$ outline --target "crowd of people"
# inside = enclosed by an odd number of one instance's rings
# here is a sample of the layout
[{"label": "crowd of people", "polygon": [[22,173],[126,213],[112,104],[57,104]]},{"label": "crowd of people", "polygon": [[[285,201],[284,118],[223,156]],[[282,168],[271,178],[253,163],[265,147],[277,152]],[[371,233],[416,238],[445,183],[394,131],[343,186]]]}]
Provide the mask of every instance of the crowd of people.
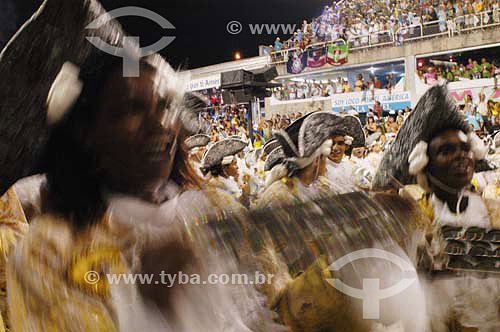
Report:
[{"label": "crowd of people", "polygon": [[[341,39],[351,42],[354,47],[377,44],[393,40],[399,30],[398,36],[404,37],[405,35],[437,33],[447,31],[448,29],[459,32],[466,28],[474,27],[480,24],[486,25],[494,23],[500,23],[500,4],[498,0],[425,0],[414,2],[403,0],[357,0],[355,1],[337,1],[330,6],[326,6],[320,16],[308,21],[304,20],[300,29],[298,29],[290,39],[283,41],[278,37],[274,44],[270,46],[274,51],[296,48],[305,49],[308,45]],[[421,32],[418,26],[430,22],[435,24],[427,25]]]},{"label": "crowd of people", "polygon": [[497,60],[489,61],[485,58],[483,58],[479,61],[469,58],[467,63],[463,63],[451,62],[447,63],[443,62],[439,62],[439,65],[430,65],[423,69],[418,69],[418,75],[420,79],[428,85],[432,85],[440,81],[454,82],[458,81],[488,78],[494,78],[495,82],[495,86],[496,88],[500,77],[500,68]]},{"label": "crowd of people", "polygon": [[[239,108],[234,105],[229,105],[222,108],[210,108],[208,112],[203,112],[201,116],[204,127],[210,128],[211,140],[215,142],[233,136],[239,136],[245,140],[249,139],[247,110],[244,106]],[[478,99],[474,100],[471,96],[467,95],[463,104],[459,109],[461,116],[480,137],[492,135],[500,129],[500,103],[492,100],[487,100],[485,94],[481,93]],[[369,136],[378,132],[382,134],[382,146],[386,144],[385,133],[396,134],[411,111],[409,107],[396,111],[384,110],[380,102],[376,101],[374,107],[369,109],[360,120],[364,125],[365,134]],[[275,114],[269,119],[260,118],[256,120],[253,129],[255,139],[254,143],[256,148],[260,148],[273,137],[273,131],[284,129],[302,116],[301,112],[286,114]],[[340,109],[339,114],[360,117],[359,112],[352,106]],[[390,136],[394,138],[395,134]]]},{"label": "crowd of people", "polygon": [[[9,43],[0,56],[0,264],[0,332],[119,332],[156,331],[197,332],[313,332],[336,331],[377,332],[491,332],[500,330],[499,304],[500,182],[500,134],[480,138],[458,110],[445,85],[432,85],[413,109],[386,115],[378,101],[365,122],[355,115],[321,111],[274,116],[268,122],[256,118],[261,145],[244,130],[249,125],[248,110],[232,106],[208,112],[206,100],[186,90],[183,78],[158,53],[137,59],[138,76],[123,76],[123,59],[92,46],[86,38],[87,23],[107,14],[95,0],[46,2]],[[133,54],[139,49],[138,39],[119,40],[124,34],[118,23],[111,22],[92,31],[95,37]],[[476,109],[483,115],[486,101],[482,95]]]},{"label": "crowd of people", "polygon": [[354,92],[366,92],[372,94],[367,96],[372,98],[376,89],[386,89],[390,94],[398,82],[393,74],[386,75],[383,81],[376,75],[372,77],[366,77],[359,73],[355,81],[351,82],[347,79],[340,77],[335,80],[330,80],[326,83],[322,82],[292,82],[284,83],[282,87],[276,88],[273,89],[273,96],[278,99],[284,101],[289,100],[308,99],[314,97],[328,97],[339,94]]},{"label": "crowd of people", "polygon": [[[370,109],[361,117],[359,112],[352,106],[342,108],[338,114],[342,116],[351,115],[359,119],[362,124],[365,135],[372,138],[376,150],[384,151],[397,136],[399,130],[412,111],[409,107],[397,111],[391,110],[384,110],[380,102],[376,101],[374,107]],[[231,137],[238,137],[249,142],[247,109],[243,107],[238,108],[234,105],[229,105],[224,108],[205,112],[201,117],[205,128],[210,128],[212,143]],[[479,137],[490,137],[500,130],[500,103],[492,100],[487,100],[485,94],[481,93],[478,99],[474,100],[471,96],[466,95],[464,105],[460,106],[458,110],[461,117]],[[272,140],[274,132],[285,129],[295,121],[301,118],[304,114],[300,112],[285,114],[275,114],[268,119],[260,118],[255,121],[253,128],[253,140],[250,144],[254,149],[259,149]],[[371,152],[371,147],[367,147],[367,152]]]}]

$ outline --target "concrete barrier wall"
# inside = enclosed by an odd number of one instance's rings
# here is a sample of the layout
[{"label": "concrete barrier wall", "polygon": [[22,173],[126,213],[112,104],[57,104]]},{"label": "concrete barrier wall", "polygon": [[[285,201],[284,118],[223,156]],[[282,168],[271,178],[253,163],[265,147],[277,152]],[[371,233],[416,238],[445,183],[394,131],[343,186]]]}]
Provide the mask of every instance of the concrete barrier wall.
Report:
[{"label": "concrete barrier wall", "polygon": [[318,111],[332,111],[332,98],[321,98],[313,100],[311,99],[308,100],[292,101],[278,105],[271,105],[271,98],[266,98],[265,103],[266,119],[270,119],[274,114],[278,114],[285,115],[285,114],[298,113],[307,114],[311,112]]}]

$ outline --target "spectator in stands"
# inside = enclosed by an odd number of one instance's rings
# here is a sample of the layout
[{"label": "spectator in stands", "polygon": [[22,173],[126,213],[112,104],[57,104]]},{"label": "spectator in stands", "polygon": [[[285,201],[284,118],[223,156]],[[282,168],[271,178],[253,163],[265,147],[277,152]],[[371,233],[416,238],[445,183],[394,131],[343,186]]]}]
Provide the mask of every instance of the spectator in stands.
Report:
[{"label": "spectator in stands", "polygon": [[437,74],[434,67],[430,66],[427,71],[424,75],[425,82],[426,84],[431,85],[435,84],[437,81]]},{"label": "spectator in stands", "polygon": [[475,108],[470,111],[465,111],[464,113],[466,121],[471,125],[474,131],[478,131],[482,129],[483,127],[483,120],[482,116],[478,114],[476,108]]},{"label": "spectator in stands", "polygon": [[343,93],[344,91],[344,86],[343,81],[341,77],[338,77],[336,86],[337,90],[336,93],[339,94]]},{"label": "spectator in stands", "polygon": [[382,109],[380,101],[376,101],[373,112],[377,115],[377,116],[380,120],[383,116],[383,109]]},{"label": "spectator in stands", "polygon": [[404,117],[405,121],[406,119],[410,114],[411,110],[407,105],[404,110]]},{"label": "spectator in stands", "polygon": [[272,122],[270,121],[264,120],[262,124],[262,130],[264,141],[266,142],[272,138]]},{"label": "spectator in stands", "polygon": [[477,61],[473,61],[472,74],[472,78],[475,79],[480,79],[481,77],[481,73],[482,69],[480,65],[479,65]]},{"label": "spectator in stands", "polygon": [[493,108],[491,112],[493,120],[494,123],[496,120],[500,120],[500,103],[498,102],[494,102],[493,104]]},{"label": "spectator in stands", "polygon": [[354,87],[355,85],[354,91],[356,92],[360,92],[364,90],[364,80],[362,74],[358,74],[357,79],[355,82]]},{"label": "spectator in stands", "polygon": [[375,98],[375,88],[374,83],[370,80],[368,80],[365,84],[366,86],[364,90],[365,92],[363,96],[363,100],[367,101],[367,94],[368,92],[371,99],[372,100],[376,99]]},{"label": "spectator in stands", "polygon": [[464,99],[464,112],[465,114],[469,113],[473,113],[472,112],[476,107],[473,103],[472,99],[470,95],[466,95]]},{"label": "spectator in stands", "polygon": [[388,116],[386,124],[386,132],[389,133],[398,133],[396,132],[400,129],[399,128],[395,120],[395,112],[393,111],[390,112],[392,113]]},{"label": "spectator in stands", "polygon": [[379,141],[382,146],[386,145],[387,139],[385,135],[386,131],[385,131],[383,126],[379,125],[377,127],[377,132],[381,134],[381,135],[378,141]]},{"label": "spectator in stands", "polygon": [[438,20],[437,13],[433,6],[429,6],[431,7],[428,7],[427,13],[425,17],[425,22],[433,22]]},{"label": "spectator in stands", "polygon": [[486,129],[489,132],[491,125],[491,123],[489,119],[489,115],[486,98],[485,94],[482,91],[479,95],[479,101],[477,104],[477,111],[482,118],[483,120],[483,125],[482,130]]},{"label": "spectator in stands", "polygon": [[306,97],[306,92],[307,92],[303,84],[299,85],[297,85],[297,91],[296,98],[299,99],[305,99]]},{"label": "spectator in stands", "polygon": [[458,81],[461,76],[462,76],[461,73],[460,68],[456,65],[455,64],[452,68],[452,73],[454,77],[454,81]]},{"label": "spectator in stands", "polygon": [[216,142],[220,141],[219,140],[219,131],[215,128],[213,128],[211,132],[211,141]]},{"label": "spectator in stands", "polygon": [[296,33],[297,33],[297,38],[299,42],[300,43],[305,37],[304,33],[303,33],[302,29],[298,29]]},{"label": "spectator in stands", "polygon": [[463,6],[461,2],[458,2],[456,12],[457,19],[456,20],[456,29],[458,33],[461,33],[462,30],[465,26],[466,19],[465,18],[465,12]]},{"label": "spectator in stands", "polygon": [[283,43],[281,41],[279,37],[277,38],[276,38],[274,46],[274,51],[279,52],[277,51],[281,51],[283,47]]},{"label": "spectator in stands", "polygon": [[493,14],[493,19],[494,23],[499,23],[500,21],[500,17],[499,13],[500,9],[500,0],[493,0],[492,8]]},{"label": "spectator in stands", "polygon": [[474,66],[473,61],[470,57],[468,60],[468,63],[466,67],[468,70],[472,70]]},{"label": "spectator in stands", "polygon": [[404,113],[403,110],[399,110],[398,113],[398,115],[396,119],[396,123],[398,127],[398,129],[401,127],[405,119],[404,117]]},{"label": "spectator in stands", "polygon": [[374,84],[376,89],[382,89],[382,83],[376,75],[375,78],[375,82]]},{"label": "spectator in stands", "polygon": [[336,87],[334,82],[333,81],[329,81],[329,84],[326,86],[324,96],[329,97],[327,96],[332,96],[334,95],[336,91]]},{"label": "spectator in stands", "polygon": [[306,36],[307,36],[307,35],[309,32],[309,23],[308,25],[307,20],[304,20],[302,24],[302,30]]},{"label": "spectator in stands", "polygon": [[475,0],[474,4],[472,5],[474,5],[474,9],[476,14],[482,12],[483,8],[483,4],[481,0]]},{"label": "spectator in stands", "polygon": [[439,21],[439,28],[440,32],[444,32],[447,28],[447,23],[446,25],[447,20],[446,9],[444,4],[441,4],[438,8],[437,13],[437,17]]},{"label": "spectator in stands", "polygon": [[349,83],[348,84],[348,80],[344,80],[343,83],[343,91],[344,93],[348,93],[352,92],[352,89]]},{"label": "spectator in stands", "polygon": [[495,117],[493,118],[493,122],[492,129],[491,127],[492,132],[496,132],[500,130],[500,121],[499,117]]},{"label": "spectator in stands", "polygon": [[496,105],[493,100],[489,100],[487,104],[488,104],[488,114],[490,118],[491,122],[493,122],[493,119],[498,116],[498,111]]},{"label": "spectator in stands", "polygon": [[389,92],[390,93],[391,93],[393,86],[393,82],[392,75],[386,75],[386,84],[384,88],[388,90]]},{"label": "spectator in stands", "polygon": [[373,134],[377,132],[377,125],[375,122],[373,113],[369,112],[367,115],[367,120],[365,128],[368,136]]},{"label": "spectator in stands", "polygon": [[492,70],[494,77],[494,88],[497,89],[498,85],[498,81],[500,78],[500,67],[496,61],[493,62]]},{"label": "spectator in stands", "polygon": [[317,97],[321,96],[322,89],[320,88],[319,84],[313,84],[313,86],[311,90],[311,93],[312,97]]},{"label": "spectator in stands", "polygon": [[461,77],[462,77],[466,79],[472,79],[472,69],[467,69],[469,68],[462,64],[460,65]]},{"label": "spectator in stands", "polygon": [[455,80],[454,75],[451,69],[450,68],[446,68],[446,78],[447,82],[454,82]]},{"label": "spectator in stands", "polygon": [[490,63],[489,64],[485,58],[482,58],[481,63],[482,74],[482,78],[490,78],[492,75],[492,67]]},{"label": "spectator in stands", "polygon": [[425,82],[424,70],[419,69],[417,72],[417,74],[421,81]]}]

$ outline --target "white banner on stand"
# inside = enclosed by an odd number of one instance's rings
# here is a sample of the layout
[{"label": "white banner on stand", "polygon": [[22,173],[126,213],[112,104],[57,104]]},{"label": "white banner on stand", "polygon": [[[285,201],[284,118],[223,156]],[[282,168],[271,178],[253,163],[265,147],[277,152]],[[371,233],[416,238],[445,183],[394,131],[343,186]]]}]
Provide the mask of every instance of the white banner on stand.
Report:
[{"label": "white banner on stand", "polygon": [[215,74],[217,75],[212,75],[207,77],[191,80],[188,87],[188,91],[196,91],[208,89],[213,88],[219,88],[221,85],[221,74]]}]

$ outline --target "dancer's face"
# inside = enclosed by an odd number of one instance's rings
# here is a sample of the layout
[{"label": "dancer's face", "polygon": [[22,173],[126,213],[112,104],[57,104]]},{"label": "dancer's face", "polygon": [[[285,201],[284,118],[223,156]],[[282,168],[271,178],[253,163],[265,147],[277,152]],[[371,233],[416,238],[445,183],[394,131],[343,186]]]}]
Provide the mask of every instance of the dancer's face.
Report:
[{"label": "dancer's face", "polygon": [[430,161],[428,167],[428,171],[441,182],[452,188],[459,190],[470,184],[474,173],[475,163],[470,145],[465,134],[457,130],[447,130],[435,137],[430,143],[428,152]]},{"label": "dancer's face", "polygon": [[329,154],[329,159],[334,162],[339,164],[342,160],[348,147],[346,143],[345,144],[345,140],[344,136],[335,136],[333,139],[333,143],[330,155]]},{"label": "dancer's face", "polygon": [[139,78],[124,78],[121,71],[117,72],[110,77],[104,86],[106,92],[102,94],[102,99],[97,102],[98,108],[96,122],[94,127],[90,134],[90,138],[97,151],[97,161],[100,174],[111,189],[121,192],[138,194],[147,197],[153,186],[163,180],[167,179],[171,173],[174,156],[177,148],[176,140],[178,133],[178,129],[171,127],[165,119],[172,113],[172,99],[160,96],[169,94],[161,93],[155,85],[156,71],[153,67],[142,65]]}]

